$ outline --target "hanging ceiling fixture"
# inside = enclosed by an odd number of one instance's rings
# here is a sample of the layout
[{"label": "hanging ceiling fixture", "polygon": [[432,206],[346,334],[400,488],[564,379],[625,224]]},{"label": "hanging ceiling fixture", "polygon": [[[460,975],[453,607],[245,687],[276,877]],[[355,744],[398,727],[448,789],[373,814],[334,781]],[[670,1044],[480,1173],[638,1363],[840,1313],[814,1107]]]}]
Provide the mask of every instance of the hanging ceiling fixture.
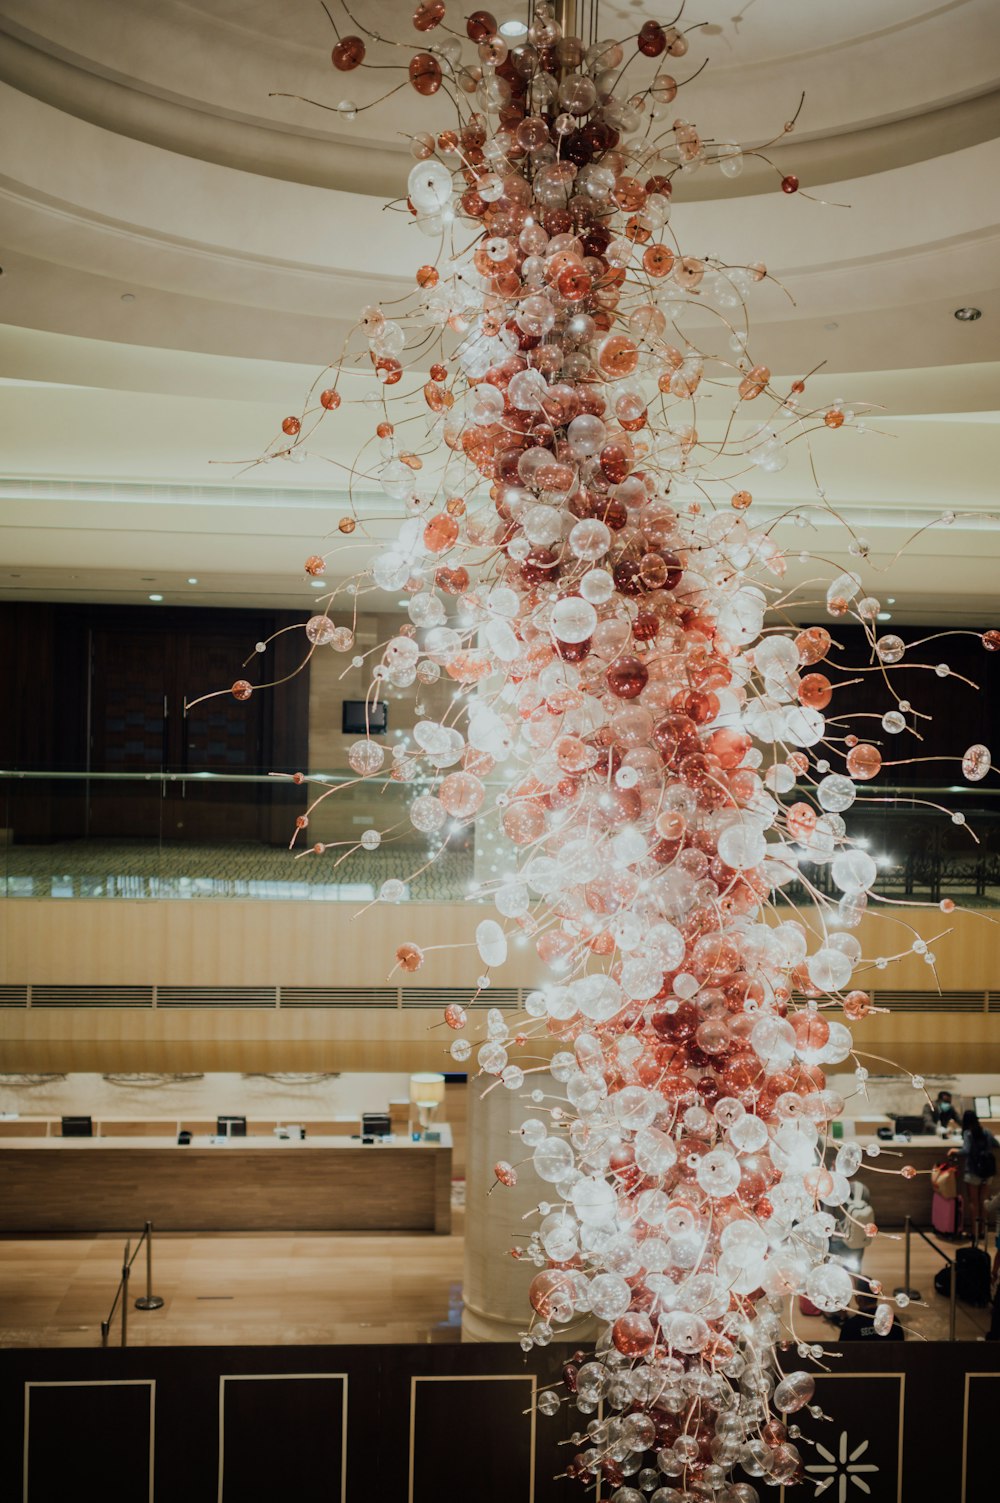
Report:
[{"label": "hanging ceiling fixture", "polygon": [[[522,41],[484,9],[448,31],[443,0],[419,0],[413,15],[417,45],[377,37],[345,8],[331,57],[338,74],[399,64],[399,88],[452,101],[454,122],[431,133],[415,114],[404,213],[414,241],[411,293],[389,305],[363,307],[341,354],[261,458],[295,458],[337,424],[360,435],[349,488],[377,487],[396,522],[390,539],[373,535],[371,559],[305,623],[308,652],[331,650],[371,671],[369,701],[413,693],[417,724],[392,751],[365,734],[348,751],[354,778],[413,785],[409,821],[442,854],[453,831],[496,837],[498,874],[478,888],[496,912],[474,926],[482,994],[518,937],[534,944],[540,977],[519,1018],[493,1008],[474,1052],[464,1007],[447,1006],[451,1059],[526,1101],[517,1156],[542,1180],[541,1201],[520,1257],[533,1266],[526,1351],[594,1316],[603,1330],[596,1351],[538,1400],[546,1414],[573,1403],[588,1431],[566,1471],[592,1479],[749,1503],[758,1495],[733,1469],[782,1485],[803,1469],[793,1415],[819,1415],[808,1370],[787,1371],[776,1344],[789,1338],[803,1360],[821,1351],[795,1334],[794,1296],[831,1314],[875,1293],[874,1328],[884,1334],[905,1304],[829,1255],[864,1151],[830,1131],[845,1106],[824,1073],[857,1058],[852,1031],[873,1009],[854,973],[867,964],[856,932],[879,874],[875,860],[849,835],[844,818],[914,733],[921,713],[894,688],[904,639],[880,634],[870,549],[818,494],[756,521],[755,494],[799,452],[807,476],[828,445],[849,442],[857,408],[810,399],[808,375],[778,384],[748,324],[747,303],[774,278],[750,248],[734,262],[689,245],[676,203],[694,172],[737,178],[749,156],[771,168],[779,195],[807,197],[768,152],[793,131],[797,109],[762,147],[718,140],[692,123],[690,32],[650,18],[619,41],[600,37],[598,8],[536,5]],[[830,655],[836,622],[860,626],[881,686],[880,723],[845,721],[846,653]],[[781,537],[805,510],[842,528],[844,563],[816,593],[827,565]],[[401,591],[408,618],[391,639],[361,655],[354,631],[366,595]],[[558,1043],[544,1091],[528,1061],[535,1038]],[[368,535],[364,512],[348,508],[338,525],[348,551]],[[401,864],[377,898],[395,904],[420,875]],[[401,935],[395,963],[407,975],[421,968],[426,949]],[[974,745],[960,761],[968,781],[990,772],[989,749]],[[338,789],[325,786],[296,824],[304,842],[314,809]],[[332,107],[346,123],[374,105],[345,99]],[[315,588],[339,554],[305,561]],[[355,393],[357,360],[371,365],[371,391]],[[926,942],[907,938],[902,950],[935,965]],[[496,1181],[514,1185],[522,1164],[500,1161]],[[385,832],[369,829],[355,849],[378,850]],[[806,579],[797,619],[791,569]]]}]

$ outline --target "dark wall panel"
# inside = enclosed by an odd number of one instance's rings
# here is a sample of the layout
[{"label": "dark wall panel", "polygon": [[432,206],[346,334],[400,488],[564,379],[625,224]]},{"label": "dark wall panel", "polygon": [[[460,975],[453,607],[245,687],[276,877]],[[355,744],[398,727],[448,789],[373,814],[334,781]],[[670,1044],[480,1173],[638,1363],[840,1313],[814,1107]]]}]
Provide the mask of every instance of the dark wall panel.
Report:
[{"label": "dark wall panel", "polygon": [[[306,1376],[224,1376],[221,1387],[221,1503],[271,1503],[278,1498],[294,1498],[297,1503],[348,1503],[346,1489],[347,1434],[344,1423],[347,1376],[314,1374]],[[280,1428],[272,1422],[276,1413],[282,1416]]]},{"label": "dark wall panel", "polygon": [[[66,1503],[67,1499],[103,1498],[120,1503],[150,1503],[153,1460],[152,1385],[148,1382],[123,1383],[81,1380],[76,1382],[34,1385],[26,1391],[27,1422],[24,1450],[26,1472],[25,1503]],[[22,1497],[22,1493],[4,1492],[3,1497]]]},{"label": "dark wall panel", "polygon": [[[157,772],[271,773],[308,767],[309,670],[293,671],[304,663],[308,644],[300,631],[280,634],[263,657],[254,653],[254,644],[305,618],[291,612],[0,603],[0,681],[14,713],[0,717],[0,767],[35,772],[86,771],[153,775],[150,783],[105,784],[95,781],[13,783],[1,792],[3,827],[13,829],[15,841],[67,840],[85,835],[166,840],[288,840],[289,811],[302,805],[302,790],[286,785],[183,785],[160,783]],[[288,680],[239,703],[226,691],[240,677],[251,681]],[[185,704],[212,691],[223,691],[186,714]]]},{"label": "dark wall panel", "polygon": [[[347,1500],[386,1503],[494,1503],[595,1503],[595,1493],[559,1476],[577,1447],[561,1443],[587,1422],[566,1404],[555,1419],[537,1418],[532,1451],[531,1389],[556,1383],[572,1347],[554,1346],[524,1356],[515,1345],[381,1346],[351,1347],[61,1349],[0,1352],[0,1500],[23,1497],[24,1396],[31,1394],[28,1457],[32,1503],[94,1496],[128,1503],[141,1496],[140,1468],[148,1453],[148,1388],[26,1388],[40,1382],[155,1380],[155,1503],[219,1503],[221,1433],[225,1503],[330,1500],[341,1503],[342,1419],[341,1372],[347,1384]],[[906,1342],[832,1347],[815,1394],[829,1419],[800,1416],[805,1473],[813,1486],[786,1495],[808,1499],[820,1483],[826,1497],[871,1498],[876,1503],[985,1503],[996,1495],[994,1436],[1000,1372],[996,1344]],[[77,1483],[98,1465],[116,1467],[114,1487],[85,1491]]]}]

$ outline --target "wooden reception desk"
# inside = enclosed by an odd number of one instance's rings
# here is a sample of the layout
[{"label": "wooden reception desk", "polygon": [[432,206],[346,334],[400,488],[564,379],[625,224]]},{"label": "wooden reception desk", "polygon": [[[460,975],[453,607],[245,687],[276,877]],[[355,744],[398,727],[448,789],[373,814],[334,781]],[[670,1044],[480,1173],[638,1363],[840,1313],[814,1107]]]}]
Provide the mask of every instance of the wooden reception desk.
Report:
[{"label": "wooden reception desk", "polygon": [[[896,1228],[902,1226],[908,1214],[916,1227],[931,1227],[932,1190],[930,1171],[947,1158],[951,1148],[961,1148],[961,1138],[942,1139],[933,1135],[915,1136],[909,1140],[879,1140],[873,1136],[859,1135],[856,1141],[863,1145],[877,1142],[881,1152],[874,1160],[866,1156],[856,1178],[865,1185],[877,1225],[882,1228]],[[910,1165],[919,1172],[911,1179],[903,1178],[898,1172],[903,1165]],[[957,1160],[960,1176],[965,1157],[960,1153]]]},{"label": "wooden reception desk", "polygon": [[150,1219],[158,1231],[388,1231],[449,1233],[452,1150],[449,1130],[442,1123],[440,1143],[417,1143],[401,1138],[366,1144],[343,1137],[310,1137],[303,1141],[250,1136],[215,1145],[205,1136],[185,1145],[143,1137],[106,1139],[8,1138],[0,1141],[0,1233],[137,1231]]}]

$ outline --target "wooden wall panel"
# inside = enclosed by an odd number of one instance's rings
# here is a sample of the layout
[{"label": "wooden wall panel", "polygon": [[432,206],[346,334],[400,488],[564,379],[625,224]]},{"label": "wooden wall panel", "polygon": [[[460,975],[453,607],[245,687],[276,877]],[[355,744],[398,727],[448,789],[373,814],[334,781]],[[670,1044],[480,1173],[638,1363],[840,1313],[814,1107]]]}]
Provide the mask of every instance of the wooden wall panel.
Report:
[{"label": "wooden wall panel", "polygon": [[[0,920],[6,931],[0,980],[55,984],[288,985],[384,985],[395,965],[395,951],[402,941],[417,939],[424,947],[449,946],[430,953],[418,978],[420,986],[471,986],[480,969],[471,941],[477,914],[462,905],[378,905],[358,914],[353,904],[249,901],[67,901],[41,899],[0,904]],[[533,979],[535,970],[526,952],[519,952],[502,979],[506,986]]]},{"label": "wooden wall panel", "polygon": [[[401,942],[415,940],[430,953],[413,983],[425,987],[473,986],[480,968],[472,941],[476,922],[489,911],[462,904],[375,905],[360,912],[352,903],[219,900],[159,901],[37,899],[0,903],[0,923],[5,933],[0,979],[9,983],[227,985],[385,985],[395,966],[395,951]],[[956,913],[945,916],[936,909],[911,909],[905,925],[889,914],[867,916],[856,932],[867,958],[892,957],[909,948],[914,932],[925,937],[937,957],[936,974],[944,991],[1000,989],[997,922],[988,914]],[[918,955],[908,954],[882,971],[871,965],[857,974],[856,985],[933,991],[936,973]],[[505,986],[537,986],[541,968],[530,946],[515,949],[494,984]]]},{"label": "wooden wall panel", "polygon": [[[424,987],[473,988],[479,962],[468,943],[479,911],[463,905],[408,904],[356,912],[353,905],[248,901],[7,901],[0,903],[0,980],[10,983],[85,985],[292,986],[385,986],[400,942],[415,939],[428,949],[427,963],[414,980]],[[227,1068],[448,1069],[449,1060],[438,1009],[378,1008],[362,1005],[352,1008],[0,1008],[0,1068],[197,1069]],[[857,1048],[918,1070],[991,1070],[1000,1066],[1000,1030],[997,1013],[953,1011],[946,1000],[935,1011],[875,1013],[856,1032]],[[995,924],[990,916],[914,910],[914,928],[925,936],[937,956],[936,975],[944,992],[1000,990]],[[917,954],[881,971],[870,965],[858,972],[858,985],[929,993],[935,974]],[[866,957],[891,956],[910,944],[912,935],[895,917],[869,916],[858,931]],[[539,967],[530,947],[514,950],[497,983],[525,987],[538,983]]]}]

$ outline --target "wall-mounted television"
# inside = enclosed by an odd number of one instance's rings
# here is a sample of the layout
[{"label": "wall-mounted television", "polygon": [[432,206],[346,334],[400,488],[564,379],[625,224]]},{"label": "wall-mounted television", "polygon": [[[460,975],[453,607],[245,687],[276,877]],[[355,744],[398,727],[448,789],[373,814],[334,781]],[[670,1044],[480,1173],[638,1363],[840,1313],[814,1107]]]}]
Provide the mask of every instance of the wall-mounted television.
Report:
[{"label": "wall-mounted television", "polygon": [[384,701],[376,701],[372,703],[362,700],[343,700],[342,705],[342,734],[359,735],[381,735],[386,733],[388,726],[388,703]]}]

